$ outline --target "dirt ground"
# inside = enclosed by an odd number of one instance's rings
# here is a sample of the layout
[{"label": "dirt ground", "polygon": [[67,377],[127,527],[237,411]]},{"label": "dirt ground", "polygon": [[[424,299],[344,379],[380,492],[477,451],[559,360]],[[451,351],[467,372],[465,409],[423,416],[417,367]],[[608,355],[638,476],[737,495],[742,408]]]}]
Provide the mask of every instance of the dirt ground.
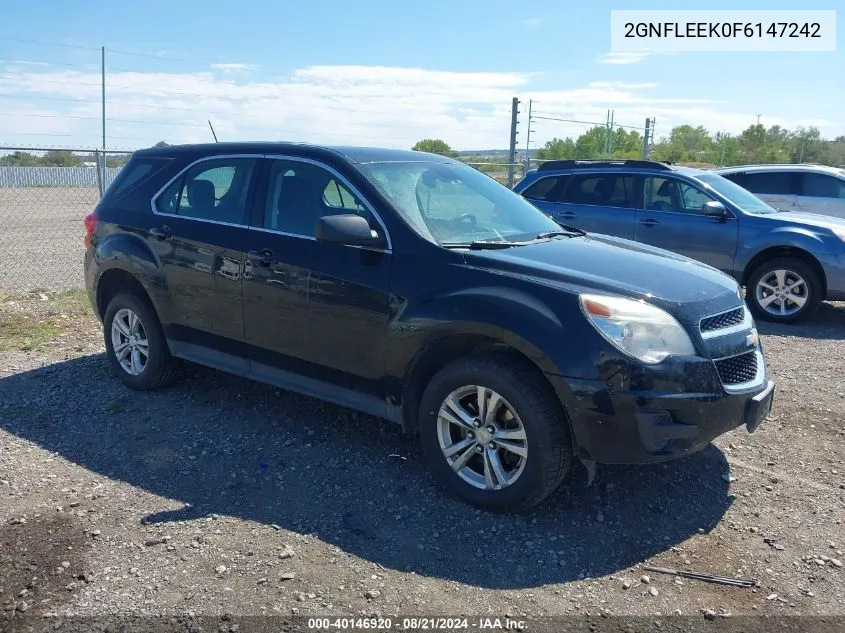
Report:
[{"label": "dirt ground", "polygon": [[[211,630],[237,630],[226,623],[241,615],[483,615],[530,619],[553,615],[692,615],[703,622],[752,615],[845,615],[845,425],[845,304],[824,304],[812,322],[797,326],[759,325],[777,387],[774,411],[755,434],[736,429],[702,452],[680,462],[648,467],[600,467],[595,483],[588,489],[584,470],[578,467],[553,498],[524,516],[496,516],[467,507],[433,486],[414,442],[389,423],[202,368],[187,366],[176,386],[152,393],[134,393],[122,387],[105,363],[100,328],[80,294],[0,296],[0,627],[28,615],[216,616]],[[758,580],[754,588],[728,587],[644,571],[647,564]]]}]

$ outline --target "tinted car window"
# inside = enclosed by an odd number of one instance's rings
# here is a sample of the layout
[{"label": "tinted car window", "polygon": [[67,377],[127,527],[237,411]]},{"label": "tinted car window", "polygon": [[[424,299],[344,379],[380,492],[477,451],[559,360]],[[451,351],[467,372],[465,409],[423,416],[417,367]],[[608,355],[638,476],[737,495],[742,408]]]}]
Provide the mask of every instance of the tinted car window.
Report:
[{"label": "tinted car window", "polygon": [[630,174],[581,174],[572,177],[572,181],[560,201],[572,204],[603,206],[621,208],[635,208],[634,187],[634,176]]},{"label": "tinted car window", "polygon": [[108,188],[104,195],[104,200],[121,196],[152,175],[167,165],[170,159],[155,157],[150,158],[146,157],[133,157],[129,161],[119,172]]},{"label": "tinted car window", "polygon": [[753,172],[746,174],[742,186],[753,193],[758,194],[787,195],[795,193],[792,184],[794,177],[794,172]]},{"label": "tinted car window", "polygon": [[315,237],[318,219],[325,216],[349,213],[356,213],[366,218],[374,229],[379,228],[370,213],[362,202],[328,170],[315,164],[297,161],[273,160],[270,172],[264,214],[264,228],[305,237]]},{"label": "tinted car window", "polygon": [[644,182],[644,190],[645,208],[649,210],[691,213],[701,213],[704,203],[714,200],[711,196],[688,183],[672,179],[657,177],[645,177]]},{"label": "tinted car window", "polygon": [[542,178],[528,187],[522,194],[525,198],[540,201],[555,202],[559,201],[560,194],[565,188],[566,184],[569,180],[571,176],[565,175]]},{"label": "tinted car window", "polygon": [[238,224],[243,222],[247,196],[257,161],[247,158],[228,158],[204,161],[189,169],[163,192],[156,202],[156,207],[159,212],[199,219]]},{"label": "tinted car window", "polygon": [[845,198],[845,181],[834,177],[821,174],[806,173],[801,175],[801,182],[800,195],[812,197]]}]

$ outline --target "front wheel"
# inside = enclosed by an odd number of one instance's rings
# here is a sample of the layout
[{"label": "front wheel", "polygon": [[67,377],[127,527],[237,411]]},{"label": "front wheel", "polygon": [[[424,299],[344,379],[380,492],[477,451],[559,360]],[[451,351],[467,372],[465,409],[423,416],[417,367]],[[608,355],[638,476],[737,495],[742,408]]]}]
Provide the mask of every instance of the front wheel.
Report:
[{"label": "front wheel", "polygon": [[457,360],[441,370],[430,382],[423,395],[420,411],[420,442],[430,470],[441,485],[456,496],[476,506],[491,510],[521,511],[540,503],[558,487],[570,468],[573,452],[568,423],[560,404],[550,387],[534,367],[508,354],[489,353]]},{"label": "front wheel", "polygon": [[762,264],[749,276],[746,291],[747,302],[754,315],[762,320],[783,323],[794,323],[806,319],[816,310],[822,299],[822,285],[816,272],[807,264],[800,260],[792,258],[776,258]]}]

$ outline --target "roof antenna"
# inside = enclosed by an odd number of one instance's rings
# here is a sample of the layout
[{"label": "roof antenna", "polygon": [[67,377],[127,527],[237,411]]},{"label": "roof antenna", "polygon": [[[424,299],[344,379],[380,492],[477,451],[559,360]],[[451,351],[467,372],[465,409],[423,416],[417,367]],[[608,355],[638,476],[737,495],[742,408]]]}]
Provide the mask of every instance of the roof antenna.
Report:
[{"label": "roof antenna", "polygon": [[216,134],[210,120],[208,120],[208,123],[215,141],[215,143],[219,142],[217,138]]}]

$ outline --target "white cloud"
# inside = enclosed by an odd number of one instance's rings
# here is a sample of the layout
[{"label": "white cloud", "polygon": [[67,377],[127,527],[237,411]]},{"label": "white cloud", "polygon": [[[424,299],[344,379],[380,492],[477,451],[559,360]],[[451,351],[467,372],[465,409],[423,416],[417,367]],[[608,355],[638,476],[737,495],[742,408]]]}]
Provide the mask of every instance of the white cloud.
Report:
[{"label": "white cloud", "polygon": [[595,88],[609,88],[625,90],[638,90],[642,89],[655,88],[660,85],[657,83],[633,83],[621,82],[615,81],[617,82],[591,82],[588,87]]},{"label": "white cloud", "polygon": [[[721,102],[675,91],[658,92],[659,84],[646,82],[597,81],[564,89],[536,90],[532,73],[504,72],[457,72],[411,68],[337,65],[303,67],[281,77],[272,77],[259,71],[219,73],[217,68],[194,72],[110,72],[106,78],[107,116],[107,141],[111,147],[127,149],[150,145],[162,139],[172,143],[212,141],[206,120],[211,119],[220,140],[258,139],[410,147],[420,138],[439,137],[457,149],[506,148],[509,132],[511,99],[518,95],[523,102],[519,143],[524,143],[527,101],[534,98],[534,115],[603,123],[609,109],[614,109],[616,124],[641,126],[646,118],[656,117],[658,136],[678,124],[703,125],[709,129],[739,132],[757,119],[753,113],[732,112]],[[23,67],[0,61],[0,94],[7,105],[0,113],[0,145],[100,145],[100,73],[95,69],[86,71],[61,68]],[[537,119],[532,127],[532,141],[540,145],[553,136],[578,136],[589,125]],[[766,124],[794,128],[802,122],[767,116]],[[841,127],[815,122],[827,137],[842,133]]]},{"label": "white cloud", "polygon": [[225,72],[236,72],[255,71],[258,67],[257,65],[241,63],[217,63],[211,64],[211,68]]},{"label": "white cloud", "polygon": [[530,18],[522,20],[521,24],[530,28],[535,28],[539,26],[539,25],[543,23],[544,19],[540,17],[533,17],[535,18]]},{"label": "white cloud", "polygon": [[600,56],[597,60],[599,64],[622,65],[627,65],[639,63],[655,54],[646,52],[609,52]]}]

